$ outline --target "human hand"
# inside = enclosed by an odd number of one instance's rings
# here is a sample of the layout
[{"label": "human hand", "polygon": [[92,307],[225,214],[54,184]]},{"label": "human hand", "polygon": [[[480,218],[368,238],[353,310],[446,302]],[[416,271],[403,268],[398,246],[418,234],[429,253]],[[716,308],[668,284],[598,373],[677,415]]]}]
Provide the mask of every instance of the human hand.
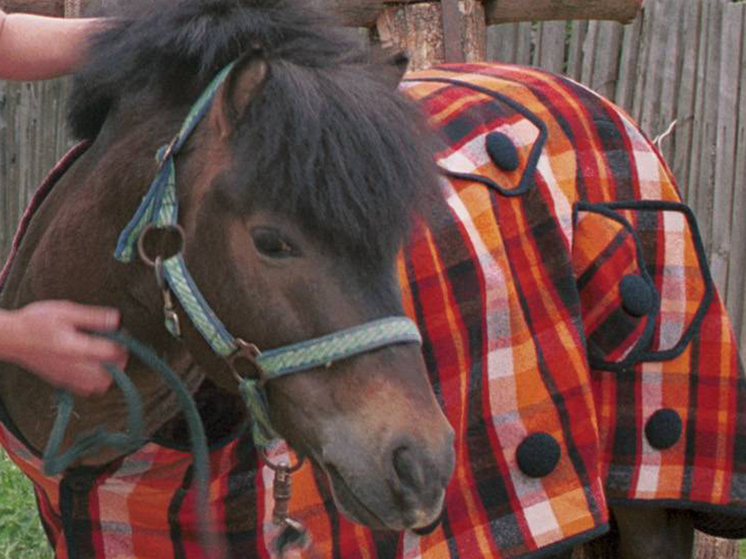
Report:
[{"label": "human hand", "polygon": [[2,346],[1,356],[30,370],[46,381],[56,386],[66,388],[82,396],[105,392],[112,383],[112,378],[104,368],[104,363],[111,363],[122,369],[126,366],[127,353],[119,344],[94,336],[86,331],[112,331],[117,329],[119,322],[119,312],[115,309],[81,305],[64,301],[41,301],[8,313],[8,321],[0,339]]}]

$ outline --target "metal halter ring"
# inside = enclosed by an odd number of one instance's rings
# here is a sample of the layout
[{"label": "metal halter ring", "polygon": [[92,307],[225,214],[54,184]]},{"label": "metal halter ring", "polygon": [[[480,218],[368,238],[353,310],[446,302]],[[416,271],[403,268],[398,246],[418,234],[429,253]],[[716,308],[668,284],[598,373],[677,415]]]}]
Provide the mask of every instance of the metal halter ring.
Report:
[{"label": "metal halter ring", "polygon": [[[235,378],[240,383],[249,378],[257,380],[260,389],[266,381],[263,371],[256,358],[262,354],[257,346],[239,338],[235,340],[238,345],[238,349],[227,358],[228,364]],[[253,370],[255,374],[241,374],[246,372],[246,367],[241,365],[247,363]]]},{"label": "metal halter ring", "polygon": [[[138,238],[137,243],[138,252],[141,259],[144,263],[151,267],[155,267],[157,258],[161,258],[162,260],[166,260],[182,252],[185,246],[185,233],[181,225],[175,224],[164,226],[159,226],[152,224],[148,224],[141,232]],[[175,241],[175,250],[170,250],[164,254],[157,254],[153,256],[147,253],[146,245],[148,236],[157,233],[166,234],[170,236],[169,241]],[[165,247],[170,248],[168,243]]]},{"label": "metal halter ring", "polygon": [[284,471],[289,474],[291,474],[299,470],[305,462],[305,456],[301,454],[296,454],[297,459],[296,463],[292,466],[286,462],[274,463],[267,457],[266,449],[263,448],[260,450],[262,459],[267,466],[272,470],[276,472],[280,471]]}]

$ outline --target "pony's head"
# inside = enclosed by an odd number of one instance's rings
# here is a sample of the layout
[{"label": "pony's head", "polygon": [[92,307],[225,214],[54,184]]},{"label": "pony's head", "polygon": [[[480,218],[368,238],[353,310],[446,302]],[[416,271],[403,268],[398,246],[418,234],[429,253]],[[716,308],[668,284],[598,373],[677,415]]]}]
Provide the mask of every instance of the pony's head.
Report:
[{"label": "pony's head", "polygon": [[[94,39],[91,61],[77,77],[71,123],[80,136],[116,133],[153,112],[173,135],[186,111],[215,73],[234,59],[236,63],[217,92],[213,104],[178,157],[176,173],[187,264],[206,300],[233,334],[265,350],[313,338],[380,318],[403,313],[397,278],[397,257],[414,210],[435,200],[437,183],[426,133],[417,110],[396,91],[402,60],[368,63],[357,45],[302,6],[278,1],[184,0],[136,6],[137,18],[123,17]],[[437,519],[453,466],[452,432],[434,398],[418,345],[399,344],[274,380],[266,385],[272,424],[297,450],[311,457],[328,475],[338,506],[351,518],[371,526],[398,530],[425,526]],[[189,349],[214,382],[236,393],[237,382],[192,327],[186,326],[184,336]]]}]

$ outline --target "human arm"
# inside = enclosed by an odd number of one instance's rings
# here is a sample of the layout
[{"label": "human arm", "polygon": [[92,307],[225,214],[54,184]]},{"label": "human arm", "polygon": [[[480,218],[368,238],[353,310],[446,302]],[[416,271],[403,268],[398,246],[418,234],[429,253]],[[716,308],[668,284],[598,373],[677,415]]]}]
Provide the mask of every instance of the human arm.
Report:
[{"label": "human arm", "polygon": [[113,381],[103,367],[104,363],[111,362],[121,368],[125,366],[127,357],[125,351],[115,343],[93,336],[85,331],[114,331],[119,325],[119,313],[114,309],[88,306],[62,301],[44,301],[30,304],[18,310],[0,310],[0,360],[13,362],[31,371],[51,384],[69,389],[81,395],[105,392]]},{"label": "human arm", "polygon": [[83,57],[88,36],[101,25],[101,19],[65,19],[23,14],[7,14],[0,9],[0,79],[9,80],[32,80],[49,79],[73,72]]}]

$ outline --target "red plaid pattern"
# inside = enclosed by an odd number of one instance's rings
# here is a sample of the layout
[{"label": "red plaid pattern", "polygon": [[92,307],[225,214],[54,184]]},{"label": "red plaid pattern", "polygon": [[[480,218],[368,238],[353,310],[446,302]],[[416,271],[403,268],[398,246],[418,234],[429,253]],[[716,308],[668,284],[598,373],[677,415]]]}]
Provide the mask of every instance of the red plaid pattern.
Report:
[{"label": "red plaid pattern", "polygon": [[[336,512],[324,479],[307,465],[295,476],[291,513],[309,528],[313,543],[297,557],[459,558],[528,556],[588,539],[606,530],[607,502],[643,500],[691,508],[714,504],[734,513],[746,504],[745,396],[743,374],[725,312],[713,288],[691,212],[680,203],[671,174],[655,149],[622,111],[575,82],[532,69],[501,65],[473,64],[441,67],[410,76],[402,87],[422,108],[445,142],[437,158],[443,170],[443,199],[415,229],[399,263],[405,308],[423,330],[424,353],[436,395],[456,432],[457,467],[447,495],[442,523],[429,535],[375,533],[347,521]],[[103,471],[74,473],[63,479],[43,478],[38,460],[4,427],[0,441],[34,482],[44,523],[59,557],[200,557],[189,456],[152,443]],[[211,504],[231,557],[269,557],[276,530],[271,523],[271,472],[260,464],[248,437],[240,435],[212,452]],[[528,436],[540,432],[552,438],[560,449],[559,459],[545,476],[527,476],[517,456]],[[520,165],[513,171],[496,165],[486,147],[489,135],[502,132],[513,144]],[[655,423],[656,411],[673,410],[681,422],[680,434]],[[624,297],[619,285],[631,276],[637,289]],[[541,447],[523,460],[548,458]],[[629,311],[647,296],[641,312]]]}]

